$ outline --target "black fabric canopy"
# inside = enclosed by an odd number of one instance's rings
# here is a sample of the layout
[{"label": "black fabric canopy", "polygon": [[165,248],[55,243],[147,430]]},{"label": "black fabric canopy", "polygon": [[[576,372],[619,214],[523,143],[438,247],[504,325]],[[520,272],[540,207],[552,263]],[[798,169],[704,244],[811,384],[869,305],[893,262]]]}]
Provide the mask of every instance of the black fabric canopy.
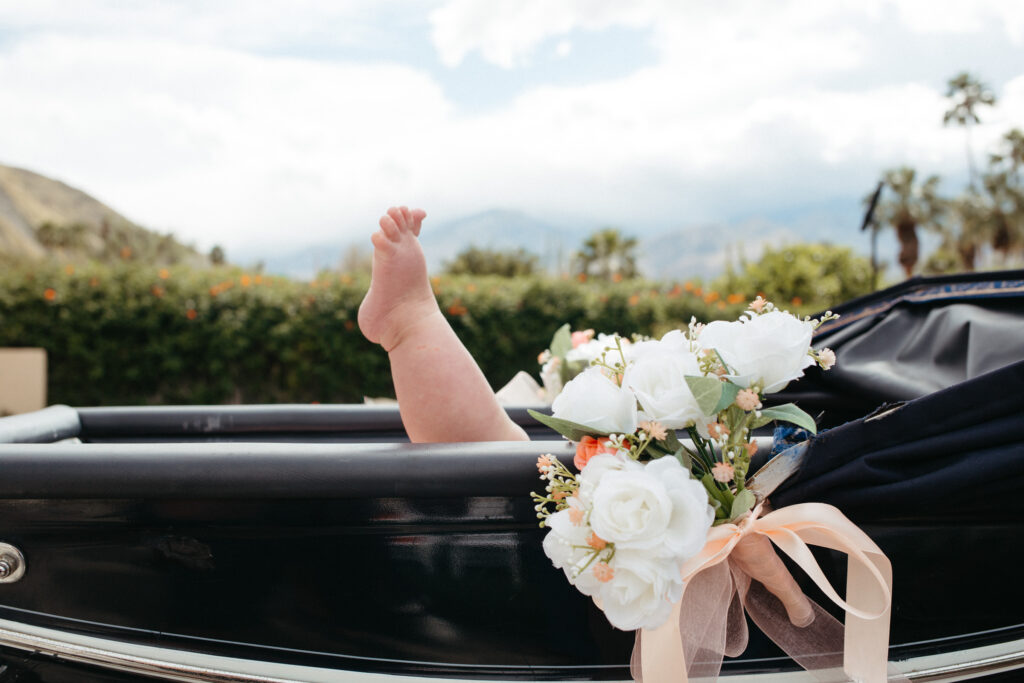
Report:
[{"label": "black fabric canopy", "polygon": [[776,507],[807,501],[833,503],[856,521],[898,518],[942,519],[1023,518],[1016,494],[1024,483],[1024,271],[914,280],[840,307],[841,318],[822,327],[815,337],[815,347],[829,346],[837,352],[838,364],[829,372],[814,371],[777,396],[778,402],[793,401],[818,418],[819,427],[831,428],[811,440],[802,468],[770,497]]}]

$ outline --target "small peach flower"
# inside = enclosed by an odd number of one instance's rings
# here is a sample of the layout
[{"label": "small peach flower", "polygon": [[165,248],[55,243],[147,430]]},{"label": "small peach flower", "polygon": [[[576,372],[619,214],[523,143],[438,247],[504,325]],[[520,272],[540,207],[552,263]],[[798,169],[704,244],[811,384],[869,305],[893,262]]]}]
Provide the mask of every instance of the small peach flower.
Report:
[{"label": "small peach flower", "polygon": [[758,447],[755,442],[749,442],[745,447],[749,456],[752,457],[757,453]]},{"label": "small peach flower", "polygon": [[710,436],[714,439],[719,439],[728,436],[730,432],[727,426],[718,422],[712,422],[707,425]]},{"label": "small peach flower", "polygon": [[818,352],[818,358],[822,369],[827,370],[831,369],[834,365],[836,361],[836,355],[834,351],[828,348],[825,348]]},{"label": "small peach flower", "polygon": [[590,436],[583,436],[577,446],[574,463],[577,469],[582,471],[591,458],[602,453],[609,453],[614,454],[616,451],[611,445],[608,440],[600,440]]},{"label": "small peach flower", "polygon": [[611,581],[614,577],[614,570],[606,562],[600,562],[594,565],[593,572],[594,576],[601,582],[605,583]]},{"label": "small peach flower", "polygon": [[749,304],[750,310],[759,313],[768,302],[760,296],[757,296],[756,299]]},{"label": "small peach flower", "polygon": [[755,392],[750,389],[743,389],[737,393],[735,401],[736,405],[741,409],[745,411],[751,411],[759,409],[763,406],[762,405],[756,392]]},{"label": "small peach flower", "polygon": [[582,524],[584,516],[584,512],[581,508],[574,506],[568,508],[570,522],[575,526],[579,526]]},{"label": "small peach flower", "polygon": [[563,491],[554,491],[551,496],[552,499],[556,501],[561,501],[566,497],[566,493]]},{"label": "small peach flower", "polygon": [[722,462],[717,462],[712,468],[712,475],[715,480],[722,483],[727,483],[734,478],[734,467],[730,464]]},{"label": "small peach flower", "polygon": [[572,332],[571,337],[572,348],[576,348],[591,341],[595,335],[595,331],[591,329]]},{"label": "small peach flower", "polygon": [[548,472],[546,471],[553,466],[553,460],[551,455],[546,454],[538,457],[537,462],[537,469],[542,473]]},{"label": "small peach flower", "polygon": [[645,431],[654,439],[659,440],[663,440],[667,438],[667,429],[657,421],[641,421],[638,426]]},{"label": "small peach flower", "polygon": [[607,542],[599,537],[595,532],[592,532],[587,539],[587,544],[592,548],[599,551],[604,549],[607,545]]}]

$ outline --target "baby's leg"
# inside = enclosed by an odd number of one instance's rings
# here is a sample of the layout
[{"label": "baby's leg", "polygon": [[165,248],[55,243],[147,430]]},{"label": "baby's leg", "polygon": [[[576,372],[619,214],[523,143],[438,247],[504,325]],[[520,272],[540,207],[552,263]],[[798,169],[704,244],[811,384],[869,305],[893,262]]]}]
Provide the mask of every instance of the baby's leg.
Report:
[{"label": "baby's leg", "polygon": [[403,208],[390,208],[380,221],[381,230],[371,235],[374,251],[370,289],[360,307],[358,317],[360,328],[369,341],[381,344],[389,355],[395,389],[404,426],[412,442],[441,442],[527,440],[526,433],[510,419],[500,405],[482,372],[441,313],[429,283],[424,256],[417,238],[425,212]]}]

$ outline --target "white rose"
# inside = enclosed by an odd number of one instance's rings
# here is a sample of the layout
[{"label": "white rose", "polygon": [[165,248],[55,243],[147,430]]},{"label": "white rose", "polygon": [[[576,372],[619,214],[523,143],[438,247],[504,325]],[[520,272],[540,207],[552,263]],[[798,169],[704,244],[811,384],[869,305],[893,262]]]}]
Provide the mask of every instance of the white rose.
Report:
[{"label": "white rose", "polygon": [[695,554],[703,547],[707,532],[714,518],[703,485],[689,478],[689,473],[673,457],[662,457],[639,470],[613,469],[604,472],[595,488],[589,523],[600,538],[616,544],[616,550],[633,549],[646,550],[673,557],[680,562]]},{"label": "white rose", "polygon": [[612,471],[643,471],[644,466],[636,461],[628,457],[623,457],[606,453],[602,453],[591,458],[577,478],[579,485],[579,498],[588,506],[592,504],[593,495],[605,474]]},{"label": "white rose", "polygon": [[[598,588],[599,582],[591,570],[593,564],[592,558],[593,550],[587,545],[592,529],[584,523],[577,525],[572,524],[569,510],[565,509],[552,514],[547,519],[548,532],[543,541],[543,549],[555,568],[562,569],[570,582],[585,595],[594,595]],[[574,499],[569,502],[572,507],[583,507]]]},{"label": "white rose", "polygon": [[652,553],[636,550],[621,549],[617,547],[615,556],[611,564],[614,574],[610,581],[599,584],[597,595],[602,608],[612,626],[624,630],[634,630],[640,628],[657,628],[669,617],[673,604],[681,598],[683,584],[679,565],[670,559],[659,557]]},{"label": "white rose", "polygon": [[814,326],[786,312],[775,311],[741,322],[714,321],[708,324],[699,335],[699,343],[703,348],[716,350],[732,371],[727,377],[740,386],[747,387],[761,383],[764,394],[781,390],[791,381],[803,375],[803,370],[815,362],[808,353]]},{"label": "white rose", "polygon": [[597,368],[590,368],[568,382],[552,404],[553,416],[590,427],[596,431],[608,434],[616,433],[627,434],[634,432],[637,427],[637,408],[636,399],[632,392],[617,385]]},{"label": "white rose", "polygon": [[664,342],[659,342],[662,346],[659,350],[646,353],[626,369],[623,379],[623,386],[629,387],[635,394],[647,418],[660,422],[665,428],[675,429],[684,428],[706,420],[685,379],[686,375],[697,376],[701,374],[696,356],[688,351],[670,346]]}]

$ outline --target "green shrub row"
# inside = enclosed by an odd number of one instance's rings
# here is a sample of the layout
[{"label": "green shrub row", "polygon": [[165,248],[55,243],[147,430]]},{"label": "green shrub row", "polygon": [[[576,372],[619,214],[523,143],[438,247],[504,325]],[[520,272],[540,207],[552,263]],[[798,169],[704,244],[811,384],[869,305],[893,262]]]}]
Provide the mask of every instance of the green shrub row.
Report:
[{"label": "green shrub row", "polygon": [[[82,406],[97,405],[316,402],[361,402],[364,396],[394,396],[386,352],[362,338],[356,320],[358,307],[368,285],[364,277],[333,275],[308,283],[247,273],[233,268],[194,270],[182,266],[165,269],[127,264],[104,266],[98,264],[78,267],[54,265],[12,268],[0,272],[0,347],[42,347],[48,351],[48,402]],[[696,285],[636,281],[593,283],[538,277],[514,278],[457,276],[431,279],[441,308],[494,387],[500,387],[519,370],[537,373],[537,358],[559,326],[568,321],[574,328],[658,335],[691,319],[733,318],[742,310],[746,297],[701,291]]]}]

